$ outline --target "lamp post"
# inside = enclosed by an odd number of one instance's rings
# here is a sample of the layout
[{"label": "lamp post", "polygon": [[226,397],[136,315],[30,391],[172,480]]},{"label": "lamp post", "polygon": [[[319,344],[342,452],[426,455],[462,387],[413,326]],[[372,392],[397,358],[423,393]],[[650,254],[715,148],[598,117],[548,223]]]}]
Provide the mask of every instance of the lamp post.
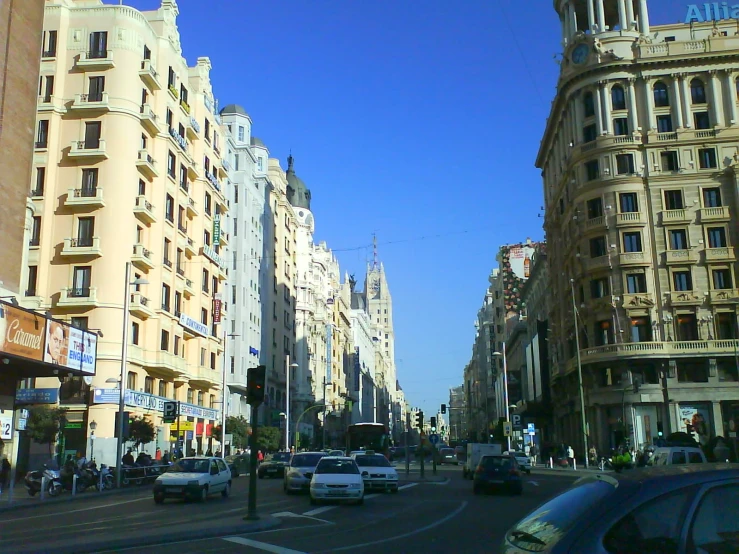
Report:
[{"label": "lamp post", "polygon": [[584,397],[584,393],[579,339],[579,332],[577,320],[577,312],[574,287],[574,279],[570,279],[572,304],[573,309],[575,340],[578,376],[579,394],[581,413],[581,419],[583,440],[584,450],[585,468],[589,468],[588,441],[588,436]]},{"label": "lamp post", "polygon": [[122,473],[121,468],[121,464],[123,444],[123,435],[124,425],[123,420],[125,408],[125,390],[124,386],[126,378],[129,324],[130,316],[129,312],[130,302],[130,287],[148,284],[146,279],[138,278],[131,282],[131,263],[126,261],[125,268],[123,315],[122,344],[119,389],[118,431],[116,457],[116,467],[119,468],[116,472],[116,482],[117,488],[121,488]]},{"label": "lamp post", "polygon": [[93,420],[89,425],[91,431],[90,438],[90,445],[91,449],[90,454],[90,459],[94,461],[94,449],[95,431],[97,427],[97,423]]},{"label": "lamp post", "polygon": [[224,345],[222,369],[222,385],[221,414],[221,454],[224,458],[227,454],[225,448],[226,423],[228,399],[228,391],[226,367],[229,361],[228,352],[228,338],[233,338],[238,337],[241,335],[231,333],[233,334],[224,334]]},{"label": "lamp post", "polygon": [[[498,357],[502,357],[503,363],[504,396],[505,414],[506,422],[510,422],[509,400],[508,393],[507,361],[506,352],[506,343],[502,342],[502,353],[497,351],[493,353],[493,356]],[[511,440],[510,433],[507,437],[507,448],[509,452],[511,449]]]},{"label": "lamp post", "polygon": [[[287,414],[284,412],[280,412],[279,415],[280,418],[285,418],[286,423],[287,425]],[[286,450],[289,450],[289,448],[286,441],[286,447],[285,445]],[[286,432],[285,439],[287,442],[287,434]]]},{"label": "lamp post", "polygon": [[286,356],[286,409],[285,416],[286,420],[285,425],[285,439],[286,451],[290,452],[290,396],[291,374],[292,368],[298,368],[299,364],[296,363],[290,364],[290,357],[288,353]]}]

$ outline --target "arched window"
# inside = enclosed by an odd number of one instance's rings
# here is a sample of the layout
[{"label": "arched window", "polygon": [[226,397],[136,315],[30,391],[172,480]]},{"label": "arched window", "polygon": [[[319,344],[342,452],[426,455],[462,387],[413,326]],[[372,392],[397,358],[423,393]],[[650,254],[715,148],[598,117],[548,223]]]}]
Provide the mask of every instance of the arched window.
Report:
[{"label": "arched window", "polygon": [[694,78],[690,84],[692,104],[705,104],[706,102],[705,86],[702,80],[698,78]]},{"label": "arched window", "polygon": [[589,117],[593,116],[595,111],[594,108],[594,98],[592,92],[586,92],[583,97],[584,116]]},{"label": "arched window", "polygon": [[626,105],[624,89],[620,85],[616,85],[612,87],[611,92],[612,110],[621,110],[626,109]]},{"label": "arched window", "polygon": [[663,81],[658,81],[653,88],[653,94],[655,107],[666,107],[670,105],[667,85]]}]

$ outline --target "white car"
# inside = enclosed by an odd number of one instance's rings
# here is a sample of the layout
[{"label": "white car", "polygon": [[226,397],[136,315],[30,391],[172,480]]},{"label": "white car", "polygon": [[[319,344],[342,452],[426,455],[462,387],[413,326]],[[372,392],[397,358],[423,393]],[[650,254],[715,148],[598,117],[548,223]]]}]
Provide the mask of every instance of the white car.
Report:
[{"label": "white car", "polygon": [[523,470],[528,474],[530,474],[532,465],[531,467],[530,459],[524,452],[520,451],[508,451],[504,453],[515,458],[519,466]]},{"label": "white car", "polygon": [[320,459],[313,473],[310,484],[310,504],[316,504],[323,500],[354,500],[358,504],[363,504],[364,498],[364,482],[359,468],[353,458],[349,457],[331,456]]},{"label": "white car", "polygon": [[167,471],[156,479],[153,486],[153,494],[155,503],[160,504],[168,497],[187,499],[196,499],[205,501],[209,495],[219,493],[224,497],[229,497],[231,488],[231,472],[224,459],[216,457],[186,457],[175,462]]},{"label": "white car", "polygon": [[396,469],[383,455],[375,453],[371,451],[366,451],[352,456],[361,470],[366,490],[386,490],[394,493],[398,493],[398,475]]}]

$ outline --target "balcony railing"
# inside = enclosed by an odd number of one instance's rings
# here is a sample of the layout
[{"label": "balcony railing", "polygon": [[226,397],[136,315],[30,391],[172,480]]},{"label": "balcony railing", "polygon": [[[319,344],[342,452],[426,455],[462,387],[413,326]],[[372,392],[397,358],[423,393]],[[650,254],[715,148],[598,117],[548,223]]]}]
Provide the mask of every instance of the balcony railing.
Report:
[{"label": "balcony railing", "polygon": [[683,249],[681,250],[669,250],[665,252],[666,258],[666,263],[669,264],[697,263],[697,256],[694,250],[690,249]]},{"label": "balcony railing", "polygon": [[646,219],[645,215],[641,212],[624,212],[617,214],[617,225],[621,226],[636,225],[646,225]]},{"label": "balcony railing", "polygon": [[158,177],[159,173],[157,167],[156,161],[152,157],[147,151],[142,149],[138,151],[138,156],[136,164],[139,170],[146,176],[150,178]]},{"label": "balcony railing", "polygon": [[61,293],[57,305],[61,307],[85,307],[96,306],[98,305],[97,296],[97,290],[95,287],[85,286],[74,286],[61,289]]},{"label": "balcony railing", "polygon": [[85,187],[77,189],[69,189],[65,201],[65,206],[70,207],[104,207],[105,203],[103,199],[103,189],[94,185],[93,187]]},{"label": "balcony railing", "polygon": [[159,75],[150,59],[144,59],[141,63],[141,67],[139,74],[142,80],[153,90],[159,90],[162,88],[159,79]]},{"label": "balcony railing", "polygon": [[715,221],[730,220],[730,208],[727,206],[716,207],[702,208],[700,211],[700,216],[701,222]]},{"label": "balcony railing", "polygon": [[80,67],[91,68],[111,68],[115,66],[112,51],[107,49],[102,50],[93,50],[81,53],[77,61],[76,65]]},{"label": "balcony railing", "polygon": [[134,212],[137,217],[142,220],[146,223],[153,223],[156,221],[156,217],[154,213],[154,208],[151,203],[149,203],[145,196],[141,195],[136,197]]},{"label": "balcony railing", "polygon": [[735,260],[734,248],[730,247],[718,247],[712,248],[710,247],[705,249],[705,253],[706,261],[710,262],[723,261],[730,262]]},{"label": "balcony railing", "polygon": [[671,210],[666,210],[662,211],[662,223],[689,223],[692,219],[689,211],[685,209],[673,209]]},{"label": "balcony railing", "polygon": [[108,111],[110,107],[109,102],[109,97],[107,92],[97,92],[99,93],[79,94],[75,95],[75,99],[71,105],[71,109],[76,110],[85,110]]},{"label": "balcony railing", "polygon": [[93,158],[102,157],[107,159],[108,155],[106,149],[106,142],[102,139],[88,139],[90,140],[74,141],[73,140],[69,154],[70,157],[81,158]]},{"label": "balcony railing", "polygon": [[71,238],[65,238],[62,250],[60,255],[69,257],[76,256],[91,256],[98,257],[102,255],[99,237],[75,237]]}]

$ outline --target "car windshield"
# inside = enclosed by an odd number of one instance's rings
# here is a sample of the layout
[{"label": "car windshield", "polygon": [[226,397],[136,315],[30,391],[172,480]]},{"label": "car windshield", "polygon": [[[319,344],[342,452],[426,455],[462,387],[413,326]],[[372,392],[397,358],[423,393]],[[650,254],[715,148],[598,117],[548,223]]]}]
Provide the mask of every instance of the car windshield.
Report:
[{"label": "car windshield", "polygon": [[206,459],[184,458],[179,460],[169,468],[169,472],[201,473],[209,473],[210,464],[210,460]]},{"label": "car windshield", "polygon": [[492,470],[493,469],[511,469],[512,463],[509,457],[499,456],[485,456],[480,460],[480,464],[483,468]]},{"label": "car windshield", "polygon": [[516,547],[532,551],[540,551],[545,547],[550,547],[557,543],[574,525],[581,516],[593,512],[597,506],[608,505],[611,501],[607,498],[616,491],[616,485],[599,479],[586,478],[584,481],[575,483],[571,488],[542,505],[515,525],[508,534],[508,540]]},{"label": "car windshield", "polygon": [[270,460],[270,461],[277,462],[289,462],[291,457],[291,453],[287,452],[279,452],[274,454],[273,454]]},{"label": "car windshield", "polygon": [[353,460],[345,459],[322,459],[318,464],[315,471],[316,474],[359,474],[359,470],[356,464]]},{"label": "car windshield", "polygon": [[315,467],[324,455],[325,454],[319,453],[321,454],[298,454],[293,457],[291,463],[291,467]]},{"label": "car windshield", "polygon": [[392,467],[391,465],[385,457],[381,455],[363,455],[361,456],[356,456],[355,460],[358,466],[363,467]]}]

